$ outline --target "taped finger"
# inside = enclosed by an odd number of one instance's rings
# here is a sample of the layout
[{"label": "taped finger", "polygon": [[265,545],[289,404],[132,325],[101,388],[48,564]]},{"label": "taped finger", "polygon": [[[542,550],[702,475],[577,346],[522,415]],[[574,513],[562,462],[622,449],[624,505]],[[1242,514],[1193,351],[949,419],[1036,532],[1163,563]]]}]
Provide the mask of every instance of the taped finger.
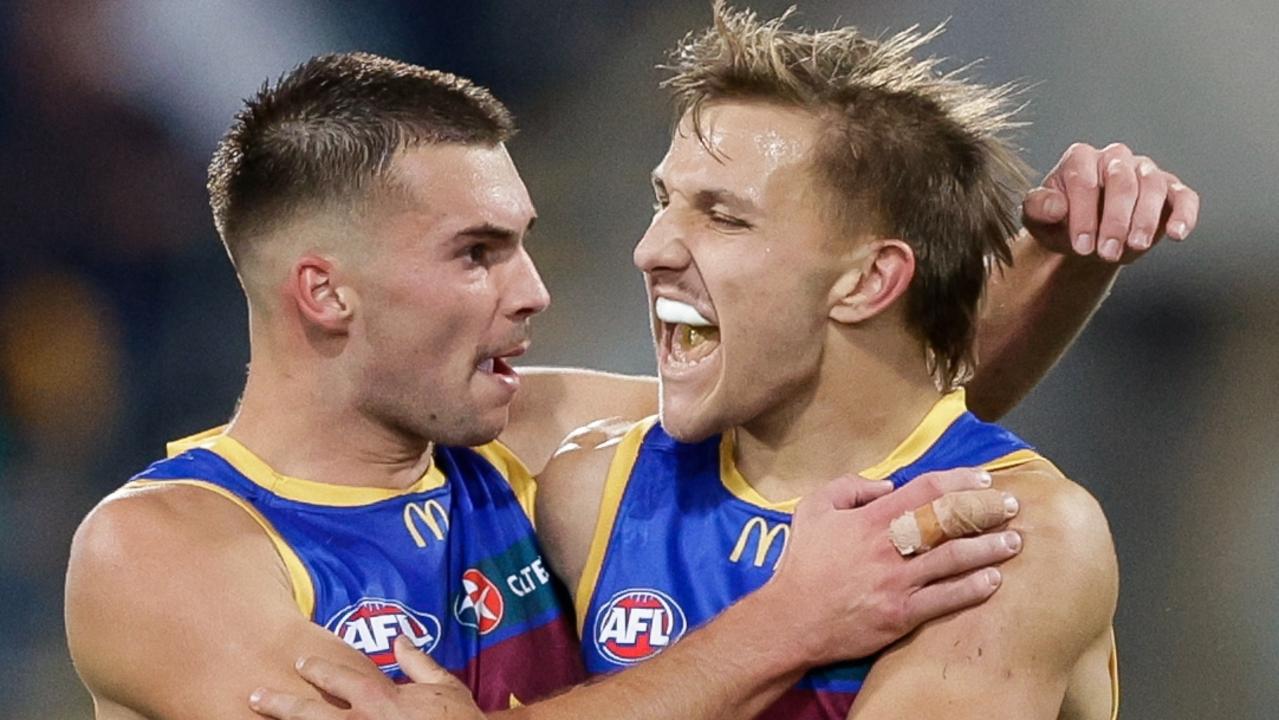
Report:
[{"label": "taped finger", "polygon": [[890,538],[899,553],[904,556],[920,553],[936,547],[947,540],[980,533],[999,526],[1015,515],[1019,508],[1015,497],[996,490],[981,490],[949,494],[897,517],[889,525]]}]

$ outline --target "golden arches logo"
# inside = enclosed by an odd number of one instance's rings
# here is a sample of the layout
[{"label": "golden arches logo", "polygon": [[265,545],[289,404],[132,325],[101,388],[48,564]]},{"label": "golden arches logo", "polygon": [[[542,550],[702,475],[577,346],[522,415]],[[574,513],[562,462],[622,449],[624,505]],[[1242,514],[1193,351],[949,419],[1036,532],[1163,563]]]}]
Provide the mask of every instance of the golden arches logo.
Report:
[{"label": "golden arches logo", "polygon": [[440,503],[434,499],[430,499],[419,504],[410,502],[404,507],[403,518],[405,526],[418,548],[426,547],[427,542],[415,523],[414,518],[420,521],[427,528],[437,541],[443,541],[445,535],[449,528],[449,521],[448,514]]},{"label": "golden arches logo", "polygon": [[[752,564],[757,567],[762,567],[773,544],[780,534],[783,553],[789,538],[789,525],[785,523],[779,523],[771,525],[762,517],[756,516],[747,521],[740,532],[739,537],[729,558],[731,562],[739,562],[755,530],[759,531]],[[782,557],[779,552],[778,560],[773,564],[774,570]]]}]

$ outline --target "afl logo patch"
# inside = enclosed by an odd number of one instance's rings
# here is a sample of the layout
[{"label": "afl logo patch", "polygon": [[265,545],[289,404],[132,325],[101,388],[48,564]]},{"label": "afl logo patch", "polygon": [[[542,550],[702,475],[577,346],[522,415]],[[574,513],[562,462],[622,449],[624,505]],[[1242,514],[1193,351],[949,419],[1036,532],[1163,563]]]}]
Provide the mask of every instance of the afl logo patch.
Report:
[{"label": "afl logo patch", "polygon": [[487,635],[499,626],[504,614],[504,601],[498,586],[477,569],[471,568],[464,572],[462,576],[463,591],[458,596],[454,604],[454,616],[460,624],[477,629],[480,635]]},{"label": "afl logo patch", "polygon": [[428,654],[433,650],[440,636],[440,622],[434,615],[416,611],[394,600],[365,598],[335,614],[324,626],[349,645],[365,654],[384,671],[398,668],[393,649],[394,639],[400,635],[406,636],[416,648]]},{"label": "afl logo patch", "polygon": [[653,589],[633,588],[616,593],[598,612],[594,622],[594,642],[597,649],[608,660],[621,665],[630,665],[651,658],[682,637],[687,625],[683,611],[669,595]]}]

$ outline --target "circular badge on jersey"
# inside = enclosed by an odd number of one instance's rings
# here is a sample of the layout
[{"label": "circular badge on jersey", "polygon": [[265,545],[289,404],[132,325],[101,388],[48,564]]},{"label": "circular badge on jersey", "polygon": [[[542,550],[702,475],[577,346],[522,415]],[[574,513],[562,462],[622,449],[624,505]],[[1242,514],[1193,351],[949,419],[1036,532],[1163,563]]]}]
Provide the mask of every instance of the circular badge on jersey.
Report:
[{"label": "circular badge on jersey", "polygon": [[395,600],[376,598],[364,598],[334,615],[324,626],[349,645],[365,654],[384,671],[399,667],[393,652],[393,640],[400,635],[406,636],[416,648],[428,654],[433,650],[440,637],[440,621],[433,615],[416,611]]},{"label": "circular badge on jersey", "polygon": [[680,639],[688,626],[683,610],[669,595],[658,590],[646,588],[631,588],[617,593],[598,610],[594,624],[594,644],[603,657],[620,665],[631,665],[653,657]]},{"label": "circular badge on jersey", "polygon": [[504,613],[504,601],[499,587],[477,569],[472,568],[465,571],[462,576],[463,592],[459,594],[454,604],[454,616],[460,624],[477,629],[479,635],[485,635],[496,629],[501,623]]}]

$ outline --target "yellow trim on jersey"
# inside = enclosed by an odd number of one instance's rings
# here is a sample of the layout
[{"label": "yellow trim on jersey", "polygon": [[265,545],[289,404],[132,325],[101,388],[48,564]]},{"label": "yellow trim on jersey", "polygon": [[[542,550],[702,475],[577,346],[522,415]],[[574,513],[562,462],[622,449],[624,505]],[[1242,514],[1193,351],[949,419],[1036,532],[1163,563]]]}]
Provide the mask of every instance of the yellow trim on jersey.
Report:
[{"label": "yellow trim on jersey", "polygon": [[510,449],[497,440],[483,445],[472,448],[494,467],[507,481],[529,520],[536,528],[535,511],[535,504],[537,487],[536,482],[530,471]]},{"label": "yellow trim on jersey", "polygon": [[1112,648],[1108,664],[1111,680],[1112,707],[1111,720],[1117,720],[1119,712],[1120,694],[1119,676],[1117,650],[1117,641],[1113,626],[1111,630]]},{"label": "yellow trim on jersey", "polygon": [[225,488],[210,482],[191,479],[180,479],[176,480],[135,480],[126,484],[125,488],[137,488],[170,485],[180,485],[200,488],[222,496],[242,509],[263,529],[273,544],[285,567],[290,579],[294,599],[299,609],[307,619],[311,619],[314,611],[315,595],[312,579],[296,552],[278,532],[271,523],[246,501]]},{"label": "yellow trim on jersey", "polygon": [[624,435],[613,456],[605,482],[595,529],[586,561],[574,597],[579,637],[583,637],[585,617],[600,574],[620,504],[644,438],[657,421],[657,416],[652,416],[633,425]]},{"label": "yellow trim on jersey", "polygon": [[406,495],[434,490],[448,482],[441,470],[433,463],[421,479],[405,489],[327,484],[279,474],[240,442],[225,434],[224,426],[170,443],[167,447],[171,457],[184,451],[198,447],[211,451],[226,460],[249,480],[275,495],[285,499],[316,505],[340,507],[350,507],[366,505]]},{"label": "yellow trim on jersey", "polygon": [[792,514],[799,501],[798,497],[776,502],[766,499],[753,488],[736,467],[734,459],[735,431],[728,431],[722,436],[720,447],[720,480],[725,487],[733,496],[758,507]]},{"label": "yellow trim on jersey", "polygon": [[900,444],[883,460],[871,467],[861,471],[862,476],[871,480],[881,480],[886,478],[898,469],[905,467],[916,461],[935,444],[950,426],[967,410],[964,390],[960,388],[944,395],[929,411],[907,438]]}]

